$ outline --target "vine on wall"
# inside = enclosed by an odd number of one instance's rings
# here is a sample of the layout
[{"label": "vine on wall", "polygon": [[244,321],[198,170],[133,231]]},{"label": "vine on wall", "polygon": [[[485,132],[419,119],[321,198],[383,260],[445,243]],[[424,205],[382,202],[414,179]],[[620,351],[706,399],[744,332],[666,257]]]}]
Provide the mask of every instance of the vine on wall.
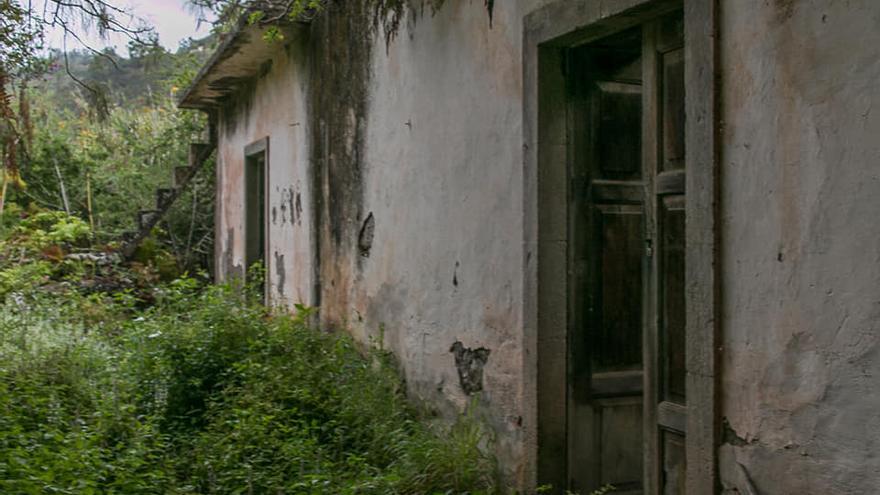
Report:
[{"label": "vine on wall", "polygon": [[[428,9],[434,14],[443,7],[447,0],[361,0],[372,4],[373,14],[374,28],[378,29],[381,28],[387,42],[392,41],[399,30],[400,24],[408,7],[409,8],[423,12]],[[490,26],[492,24],[495,0],[484,0],[484,4],[489,18]]]},{"label": "vine on wall", "polygon": [[[256,0],[245,7],[238,1],[232,1],[228,8],[244,8],[250,12],[248,19],[251,24],[256,23],[270,25],[285,18],[296,21],[310,20],[322,10],[330,2],[343,0]],[[387,42],[393,41],[398,31],[408,9],[422,13],[428,10],[433,14],[442,8],[447,0],[357,0],[364,3],[372,15],[374,29],[381,30]],[[483,0],[491,26],[493,19],[495,0]],[[280,32],[270,30],[268,34],[269,39],[279,36]],[[229,11],[220,18],[230,18]],[[200,0],[210,2],[215,0]]]}]

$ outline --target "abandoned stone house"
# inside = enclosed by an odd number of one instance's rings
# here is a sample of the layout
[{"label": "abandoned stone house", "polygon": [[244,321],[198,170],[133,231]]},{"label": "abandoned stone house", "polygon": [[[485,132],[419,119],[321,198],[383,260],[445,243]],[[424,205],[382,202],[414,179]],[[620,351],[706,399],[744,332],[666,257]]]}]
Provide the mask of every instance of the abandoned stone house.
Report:
[{"label": "abandoned stone house", "polygon": [[494,445],[505,484],[527,493],[542,483],[585,493],[610,482],[618,493],[869,494],[880,491],[880,176],[880,23],[880,3],[872,0],[505,0],[494,1],[448,0],[435,12],[415,6],[407,11],[393,38],[386,38],[364,1],[332,1],[311,20],[280,25],[284,40],[267,44],[260,25],[244,25],[230,34],[181,99],[181,107],[208,111],[217,128],[216,274],[223,281],[261,260],[266,268],[265,294],[271,305],[317,305],[322,325],[347,329],[359,340],[378,339],[398,356],[410,395],[449,417],[473,403],[494,433]]}]

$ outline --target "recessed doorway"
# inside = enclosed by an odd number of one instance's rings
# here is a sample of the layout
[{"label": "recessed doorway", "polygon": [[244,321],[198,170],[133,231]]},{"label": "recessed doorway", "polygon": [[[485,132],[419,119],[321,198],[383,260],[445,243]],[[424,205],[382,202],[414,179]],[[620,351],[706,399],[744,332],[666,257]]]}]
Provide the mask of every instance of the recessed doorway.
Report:
[{"label": "recessed doorway", "polygon": [[[246,277],[258,276],[259,289],[264,296],[266,292],[265,274],[267,241],[266,235],[267,227],[267,204],[266,200],[267,180],[266,170],[267,166],[268,138],[250,144],[245,150],[245,168],[244,172],[245,192],[244,224],[245,228],[245,259]],[[250,284],[255,280],[248,280]],[[264,273],[255,273],[262,270]]]},{"label": "recessed doorway", "polygon": [[539,48],[537,63],[538,211],[537,327],[538,475],[541,482],[583,494],[611,484],[616,494],[685,494],[687,471],[687,382],[686,211],[689,207],[685,188],[689,166],[686,152],[684,15],[679,2],[648,2],[641,12],[594,25],[582,33],[572,33]]}]

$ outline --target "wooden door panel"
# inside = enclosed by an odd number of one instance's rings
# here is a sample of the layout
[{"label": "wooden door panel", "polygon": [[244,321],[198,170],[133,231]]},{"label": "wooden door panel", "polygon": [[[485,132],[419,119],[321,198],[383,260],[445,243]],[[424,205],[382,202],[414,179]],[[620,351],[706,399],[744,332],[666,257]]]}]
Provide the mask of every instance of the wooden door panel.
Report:
[{"label": "wooden door panel", "polygon": [[597,163],[599,173],[597,178],[625,180],[637,180],[641,175],[641,148],[639,139],[641,126],[641,86],[636,84],[606,81],[598,81],[596,85],[595,104],[594,110],[599,120],[596,145],[598,157]]},{"label": "wooden door panel", "polygon": [[597,398],[617,396],[621,396],[640,395],[643,390],[643,371],[640,369],[635,370],[603,372],[599,372],[591,374],[591,380],[589,393],[592,398]]},{"label": "wooden door panel", "polygon": [[685,232],[684,197],[680,195],[661,197],[658,214],[659,231],[661,240],[660,247],[661,292],[660,296],[661,358],[661,387],[662,399],[684,404],[686,371],[685,362],[685,286],[684,273],[685,265],[684,236]]},{"label": "wooden door panel", "polygon": [[643,403],[640,394],[627,397],[600,398],[591,401],[590,407],[578,408],[570,419],[579,421],[574,430],[580,434],[572,438],[574,450],[569,462],[569,489],[575,493],[587,493],[609,483],[615,487],[614,494],[642,494],[642,467],[643,457],[641,448]]},{"label": "wooden door panel", "polygon": [[571,54],[572,74],[578,80],[571,84],[573,101],[569,105],[569,120],[572,139],[572,190],[570,236],[572,240],[570,316],[570,366],[571,392],[569,396],[569,489],[585,494],[610,482],[618,489],[615,493],[641,493],[643,456],[643,381],[642,362],[645,229],[644,190],[641,151],[642,90],[640,83],[640,30],[636,29],[620,35],[596,48],[588,47]]},{"label": "wooden door panel", "polygon": [[684,123],[685,117],[684,82],[684,51],[681,47],[669,52],[660,55],[660,61],[662,68],[661,74],[662,80],[661,84],[662,126],[662,156],[661,171],[684,169],[685,147]]},{"label": "wooden door panel", "polygon": [[663,495],[685,495],[686,469],[685,442],[684,436],[668,430],[661,431],[662,439],[663,463]]},{"label": "wooden door panel", "polygon": [[[686,424],[685,355],[685,160],[684,63],[682,15],[678,12],[573,51],[568,62],[572,103],[569,112],[573,190],[570,227],[572,292],[570,302],[571,391],[569,409],[569,470],[572,487],[585,492],[610,482],[617,487],[616,493],[684,494],[684,428]],[[643,477],[651,483],[643,487]]]},{"label": "wooden door panel", "polygon": [[683,25],[681,13],[675,13],[658,20],[647,28],[655,33],[655,47],[649,58],[654,58],[657,69],[657,81],[654,90],[657,97],[659,122],[655,131],[659,145],[659,154],[656,158],[653,194],[655,216],[651,219],[656,227],[658,254],[654,267],[656,315],[652,315],[659,355],[653,361],[657,365],[655,382],[659,385],[650,405],[656,412],[657,422],[653,433],[659,441],[659,450],[651,454],[660,471],[659,493],[663,495],[684,495],[686,482],[685,447],[685,432],[687,421],[686,388],[685,255],[685,207],[686,201],[685,178],[685,106]]},{"label": "wooden door panel", "polygon": [[644,203],[644,186],[640,183],[616,181],[593,180],[590,187],[591,199],[593,203],[610,205],[619,204],[625,204],[640,205]]},{"label": "wooden door panel", "polygon": [[618,492],[637,491],[642,488],[642,452],[641,448],[642,438],[642,403],[641,396],[633,396],[613,399],[597,400],[599,437],[601,445],[600,478],[601,485],[612,484]]},{"label": "wooden door panel", "polygon": [[595,259],[599,264],[597,272],[595,303],[590,309],[591,316],[588,331],[592,338],[592,351],[593,373],[617,370],[640,369],[642,360],[642,310],[641,303],[643,278],[642,271],[642,258],[644,251],[644,220],[642,207],[637,205],[598,205],[596,209]]}]

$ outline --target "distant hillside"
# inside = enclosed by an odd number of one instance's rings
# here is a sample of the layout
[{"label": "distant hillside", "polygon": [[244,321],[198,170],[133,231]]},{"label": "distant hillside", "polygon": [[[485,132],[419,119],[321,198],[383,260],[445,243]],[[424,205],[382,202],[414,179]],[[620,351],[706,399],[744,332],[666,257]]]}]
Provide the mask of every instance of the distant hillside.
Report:
[{"label": "distant hillside", "polygon": [[99,54],[83,50],[69,52],[66,59],[61,51],[52,52],[49,57],[51,69],[45,78],[44,87],[63,105],[74,105],[75,97],[80,96],[90,101],[95,98],[95,94],[78,83],[75,78],[99,92],[108,105],[142,106],[152,104],[157,97],[167,95],[174,87],[183,85],[207,59],[216,45],[216,36],[210,36],[186,42],[174,54],[160,47],[140,47],[130,46],[128,57],[122,56],[110,48]]}]

